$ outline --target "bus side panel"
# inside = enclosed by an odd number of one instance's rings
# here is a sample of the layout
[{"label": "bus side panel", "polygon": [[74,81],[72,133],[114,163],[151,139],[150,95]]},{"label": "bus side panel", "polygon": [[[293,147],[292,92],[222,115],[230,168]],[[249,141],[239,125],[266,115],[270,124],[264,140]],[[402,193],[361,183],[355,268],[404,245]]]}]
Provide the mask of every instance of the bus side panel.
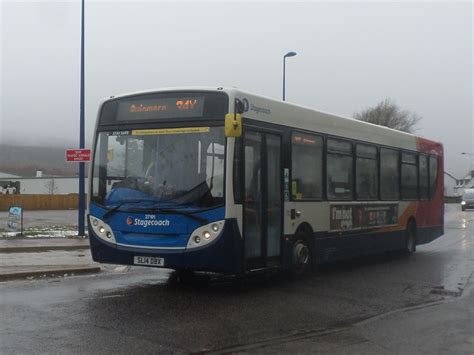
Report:
[{"label": "bus side panel", "polygon": [[419,137],[417,137],[417,147],[420,152],[436,156],[438,164],[437,177],[434,196],[428,201],[419,201],[416,208],[415,217],[417,224],[417,244],[423,244],[428,243],[444,234],[444,172],[443,149],[442,145],[438,143]]},{"label": "bus side panel", "polygon": [[356,234],[350,233],[332,236],[320,236],[315,238],[315,256],[318,263],[324,263],[374,254],[379,254],[388,251],[399,250],[403,248],[404,244],[403,231],[389,231],[384,233],[376,232],[378,233],[369,232]]},{"label": "bus side panel", "polygon": [[417,245],[426,244],[438,238],[444,234],[444,228],[442,225],[440,226],[422,227],[417,229]]}]

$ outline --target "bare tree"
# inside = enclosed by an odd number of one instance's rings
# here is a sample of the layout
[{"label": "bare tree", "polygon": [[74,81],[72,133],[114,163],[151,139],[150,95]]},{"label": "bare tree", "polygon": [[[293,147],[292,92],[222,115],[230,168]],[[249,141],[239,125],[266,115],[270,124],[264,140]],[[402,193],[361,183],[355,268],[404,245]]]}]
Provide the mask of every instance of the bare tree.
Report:
[{"label": "bare tree", "polygon": [[53,179],[46,181],[44,187],[45,185],[46,190],[48,194],[53,195],[58,193],[58,187],[54,178]]},{"label": "bare tree", "polygon": [[377,104],[375,107],[371,107],[354,114],[354,117],[359,120],[383,126],[410,133],[413,133],[416,129],[416,125],[421,121],[421,116],[419,116],[415,113],[410,112],[406,110],[402,110],[396,103],[389,99],[385,99]]}]

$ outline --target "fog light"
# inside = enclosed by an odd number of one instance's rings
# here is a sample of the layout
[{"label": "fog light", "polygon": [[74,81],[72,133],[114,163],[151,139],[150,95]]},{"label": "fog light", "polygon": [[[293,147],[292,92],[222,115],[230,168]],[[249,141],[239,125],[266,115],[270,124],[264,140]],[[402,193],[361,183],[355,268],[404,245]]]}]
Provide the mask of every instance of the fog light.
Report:
[{"label": "fog light", "polygon": [[106,235],[107,238],[110,239],[112,238],[112,233],[111,232],[107,232]]},{"label": "fog light", "polygon": [[208,240],[212,237],[211,236],[210,232],[206,231],[203,232],[203,237],[207,240]]},{"label": "fog light", "polygon": [[98,226],[99,223],[97,219],[95,219],[94,218],[93,223],[94,226]]},{"label": "fog light", "polygon": [[214,232],[218,232],[219,228],[219,225],[215,223],[212,225],[212,229]]},{"label": "fog light", "polygon": [[101,233],[104,233],[105,231],[105,229],[102,225],[99,229],[100,234]]},{"label": "fog light", "polygon": [[201,240],[202,239],[198,236],[194,236],[194,240],[196,244],[199,244]]}]

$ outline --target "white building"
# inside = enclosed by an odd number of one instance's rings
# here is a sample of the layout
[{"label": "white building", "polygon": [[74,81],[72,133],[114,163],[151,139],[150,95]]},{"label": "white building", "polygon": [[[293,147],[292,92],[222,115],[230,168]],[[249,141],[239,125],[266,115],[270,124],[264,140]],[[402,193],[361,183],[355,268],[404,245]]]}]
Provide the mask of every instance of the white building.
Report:
[{"label": "white building", "polygon": [[455,195],[458,196],[462,195],[462,194],[465,189],[474,188],[474,170],[471,170],[463,179],[459,179],[456,184],[454,188],[455,192]]},{"label": "white building", "polygon": [[[24,194],[65,194],[78,193],[79,177],[63,177],[45,176],[40,172],[38,172],[36,177],[22,177],[14,175],[2,173],[0,171],[0,194],[13,194],[17,193]],[[85,180],[85,187],[88,183],[87,177]]]}]

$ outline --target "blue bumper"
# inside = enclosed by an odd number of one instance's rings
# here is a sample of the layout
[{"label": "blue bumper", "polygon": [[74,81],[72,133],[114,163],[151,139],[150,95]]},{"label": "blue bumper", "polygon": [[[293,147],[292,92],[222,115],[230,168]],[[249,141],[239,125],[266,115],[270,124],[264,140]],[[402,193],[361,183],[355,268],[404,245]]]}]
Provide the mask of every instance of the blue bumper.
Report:
[{"label": "blue bumper", "polygon": [[221,234],[216,240],[204,247],[192,249],[186,249],[186,248],[175,250],[155,248],[140,248],[109,244],[98,238],[94,233],[91,227],[88,227],[91,250],[93,260],[100,263],[107,263],[125,265],[134,265],[134,256],[147,256],[160,257],[164,258],[164,267],[177,270],[187,270],[204,271],[224,273],[240,273],[242,270],[242,240],[238,228],[237,223],[235,219],[228,219],[225,223],[224,228]]}]

